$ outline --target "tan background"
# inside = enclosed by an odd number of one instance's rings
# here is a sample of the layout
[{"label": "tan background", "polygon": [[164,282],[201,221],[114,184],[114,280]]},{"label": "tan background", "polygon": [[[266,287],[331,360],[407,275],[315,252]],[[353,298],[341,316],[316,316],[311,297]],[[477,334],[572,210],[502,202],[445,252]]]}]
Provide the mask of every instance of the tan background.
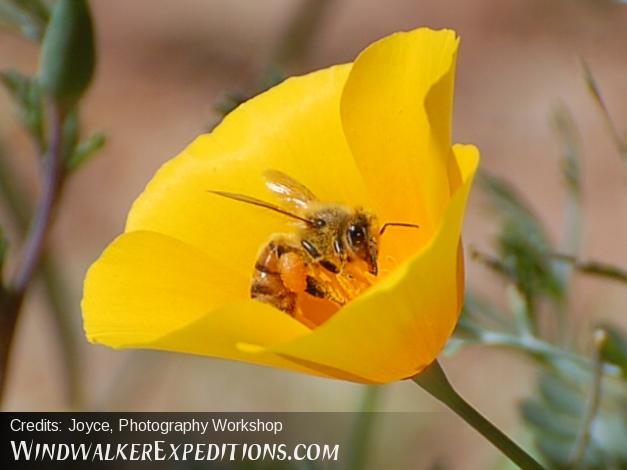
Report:
[{"label": "tan background", "polygon": [[[581,132],[585,171],[584,192],[586,215],[583,254],[627,267],[627,167],[621,163],[581,78],[577,56],[585,56],[602,87],[611,113],[619,124],[627,121],[627,7],[607,1],[561,0],[464,0],[424,1],[337,0],[331,3],[309,46],[290,66],[290,72],[301,73],[353,58],[367,43],[392,32],[422,25],[455,28],[463,38],[458,65],[454,127],[455,141],[478,144],[482,152],[482,169],[512,179],[543,216],[556,240],[560,239],[564,197],[560,180],[557,139],[547,120],[550,111],[558,101],[571,108]],[[213,105],[227,91],[252,89],[270,59],[275,56],[289,23],[303,2],[292,0],[177,0],[92,1],[99,38],[99,67],[96,81],[85,102],[85,128],[104,131],[109,139],[106,149],[70,180],[51,240],[71,289],[76,325],[80,324],[79,300],[83,273],[111,239],[121,231],[129,206],[158,167],[217,119]],[[82,407],[100,410],[356,410],[362,387],[218,360],[149,352],[118,352],[88,344],[80,337]],[[524,439],[515,405],[532,390],[535,367],[518,354],[476,347],[444,361],[451,379],[467,398],[507,432]],[[18,327],[5,408],[16,410],[67,409],[59,352],[46,310],[36,294],[28,301]],[[487,443],[445,411],[435,419],[426,419],[405,434],[409,446],[402,457],[425,468],[437,461],[455,468],[484,468],[499,458]],[[580,344],[586,348],[588,325],[600,318],[611,318],[627,327],[627,291],[621,285],[577,278],[578,299],[572,315],[581,326]],[[4,91],[0,95],[0,139],[7,144],[23,182],[34,196],[37,192],[36,170],[30,144],[13,117],[14,107]],[[383,407],[392,410],[444,410],[409,382],[385,386]],[[465,229],[465,242],[487,249],[497,223],[486,214],[480,191],[474,191]],[[0,68],[13,67],[26,71],[35,71],[37,49],[26,41],[0,31]],[[468,262],[468,283],[503,304],[503,283],[474,263]]]}]

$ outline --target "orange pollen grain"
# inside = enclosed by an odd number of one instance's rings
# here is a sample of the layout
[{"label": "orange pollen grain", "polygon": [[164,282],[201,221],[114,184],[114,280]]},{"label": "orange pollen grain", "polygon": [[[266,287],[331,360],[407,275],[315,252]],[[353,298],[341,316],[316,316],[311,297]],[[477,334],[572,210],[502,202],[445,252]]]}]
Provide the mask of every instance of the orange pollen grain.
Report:
[{"label": "orange pollen grain", "polygon": [[291,253],[285,253],[279,260],[279,270],[281,274],[281,278],[286,287],[293,292],[300,293],[305,291],[306,287],[307,266],[298,254],[290,252]]},{"label": "orange pollen grain", "polygon": [[320,268],[311,273],[328,291],[332,299],[318,299],[301,291],[298,297],[295,318],[310,328],[321,325],[337,312],[341,307],[360,295],[367,289],[376,282],[376,278],[368,273],[365,266],[354,264],[348,264],[340,275],[335,275]]}]

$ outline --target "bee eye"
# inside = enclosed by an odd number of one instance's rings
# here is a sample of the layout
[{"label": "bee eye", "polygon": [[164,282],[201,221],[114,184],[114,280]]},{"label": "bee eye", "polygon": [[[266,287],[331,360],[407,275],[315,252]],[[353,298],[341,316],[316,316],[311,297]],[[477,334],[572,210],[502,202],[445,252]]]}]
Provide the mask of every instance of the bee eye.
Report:
[{"label": "bee eye", "polygon": [[366,230],[362,225],[352,224],[348,228],[347,233],[347,237],[349,242],[352,247],[359,247],[365,242],[366,238]]},{"label": "bee eye", "polygon": [[326,226],[326,221],[322,219],[318,218],[316,218],[311,221],[316,228],[321,228],[325,226]]}]

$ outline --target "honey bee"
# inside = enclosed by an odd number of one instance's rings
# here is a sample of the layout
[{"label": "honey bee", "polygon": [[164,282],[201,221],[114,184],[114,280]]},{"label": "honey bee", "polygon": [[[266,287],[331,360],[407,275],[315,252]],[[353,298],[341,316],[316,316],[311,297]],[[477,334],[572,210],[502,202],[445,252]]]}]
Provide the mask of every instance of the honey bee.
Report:
[{"label": "honey bee", "polygon": [[270,170],[264,172],[267,188],[280,198],[281,206],[240,194],[221,191],[209,191],[214,194],[234,200],[258,206],[284,215],[296,221],[295,232],[273,234],[270,240],[262,249],[255,263],[250,292],[252,298],[269,304],[293,316],[297,314],[298,299],[301,294],[331,301],[340,307],[372,283],[370,276],[376,277],[379,271],[378,264],[379,239],[388,226],[419,227],[415,224],[391,222],[379,226],[376,215],[360,207],[350,207],[336,203],[321,202],[307,187],[280,171]]}]

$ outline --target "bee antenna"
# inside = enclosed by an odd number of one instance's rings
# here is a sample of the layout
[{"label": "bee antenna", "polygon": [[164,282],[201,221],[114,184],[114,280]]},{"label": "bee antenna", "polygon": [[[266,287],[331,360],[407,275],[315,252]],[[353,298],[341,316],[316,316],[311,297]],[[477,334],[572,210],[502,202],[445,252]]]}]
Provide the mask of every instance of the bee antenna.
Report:
[{"label": "bee antenna", "polygon": [[419,228],[419,225],[415,224],[406,223],[394,222],[390,222],[383,224],[383,225],[380,230],[379,235],[383,235],[387,227],[392,226],[406,227],[413,228]]}]

